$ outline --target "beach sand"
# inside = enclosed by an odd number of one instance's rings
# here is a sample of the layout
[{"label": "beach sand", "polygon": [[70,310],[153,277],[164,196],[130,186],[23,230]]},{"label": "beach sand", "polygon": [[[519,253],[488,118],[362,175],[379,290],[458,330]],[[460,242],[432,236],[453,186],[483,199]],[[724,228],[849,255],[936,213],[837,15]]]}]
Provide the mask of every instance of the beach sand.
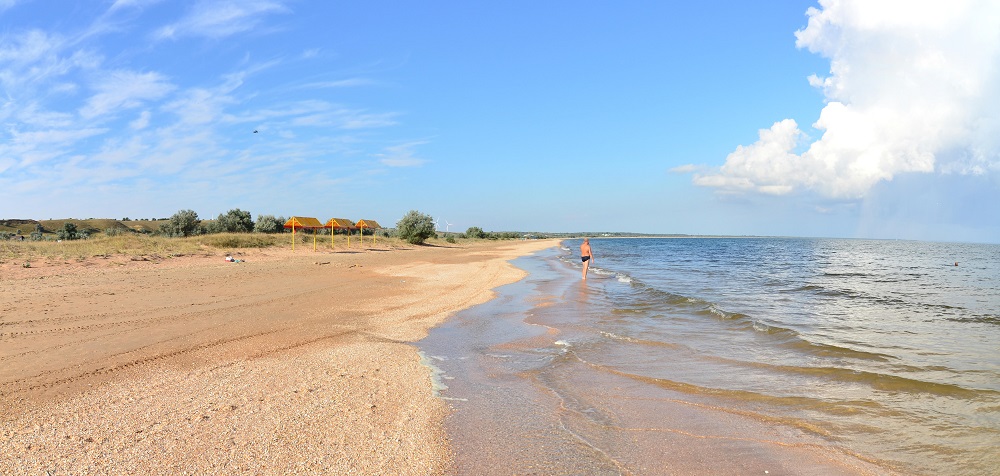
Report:
[{"label": "beach sand", "polygon": [[557,244],[553,241],[509,241],[438,247],[328,251],[270,249],[242,251],[235,255],[242,263],[225,262],[224,254],[139,261],[116,258],[33,263],[30,269],[8,263],[0,266],[0,438],[0,474],[169,473],[211,474],[245,472],[260,474],[318,473],[329,474],[443,474],[453,461],[443,423],[448,406],[432,395],[430,375],[412,344],[454,312],[490,300],[494,288],[524,276],[506,260]]}]

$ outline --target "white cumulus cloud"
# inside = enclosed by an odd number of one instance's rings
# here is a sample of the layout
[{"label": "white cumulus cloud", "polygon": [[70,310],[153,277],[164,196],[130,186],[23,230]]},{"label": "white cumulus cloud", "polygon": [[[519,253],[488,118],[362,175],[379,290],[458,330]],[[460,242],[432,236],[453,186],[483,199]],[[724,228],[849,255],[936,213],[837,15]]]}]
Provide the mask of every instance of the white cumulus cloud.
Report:
[{"label": "white cumulus cloud", "polygon": [[829,77],[808,77],[810,83],[822,91],[827,103],[812,126],[823,134],[808,145],[799,143],[806,135],[789,118],[761,131],[758,142],[738,147],[717,170],[694,175],[694,183],[728,192],[750,192],[782,194],[805,190],[833,198],[861,199],[876,184],[904,173],[944,173],[977,174],[1000,172],[1000,86],[1000,2],[989,0],[959,0],[948,2],[889,0],[820,0],[820,8],[808,9],[808,26],[796,33],[797,46],[830,59]]}]

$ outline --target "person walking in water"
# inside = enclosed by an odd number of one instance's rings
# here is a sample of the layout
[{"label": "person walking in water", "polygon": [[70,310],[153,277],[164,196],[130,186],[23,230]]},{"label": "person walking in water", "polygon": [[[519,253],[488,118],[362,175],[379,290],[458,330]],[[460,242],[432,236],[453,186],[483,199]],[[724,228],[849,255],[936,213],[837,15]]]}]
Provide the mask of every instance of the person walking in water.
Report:
[{"label": "person walking in water", "polygon": [[583,266],[582,275],[582,279],[586,281],[590,263],[591,263],[594,259],[590,244],[589,243],[589,238],[584,238],[583,242],[580,247],[581,258]]}]

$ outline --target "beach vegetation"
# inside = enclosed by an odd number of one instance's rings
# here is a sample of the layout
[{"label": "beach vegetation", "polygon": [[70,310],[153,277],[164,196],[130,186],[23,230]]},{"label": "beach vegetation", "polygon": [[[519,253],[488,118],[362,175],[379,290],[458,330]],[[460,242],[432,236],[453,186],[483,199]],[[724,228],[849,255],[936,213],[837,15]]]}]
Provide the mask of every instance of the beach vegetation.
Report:
[{"label": "beach vegetation", "polygon": [[272,235],[256,233],[251,234],[243,233],[221,233],[202,236],[198,241],[202,244],[216,248],[264,248],[276,245],[278,238]]},{"label": "beach vegetation", "polygon": [[39,235],[38,239],[0,243],[0,262],[15,260],[29,261],[62,260],[69,256],[85,258],[95,257],[106,258],[117,255],[135,259],[154,256],[162,257],[201,253],[206,252],[201,245],[188,239],[181,240],[128,233],[115,236],[105,236],[98,234],[86,240],[74,240],[59,242],[44,239]]},{"label": "beach vegetation", "polygon": [[472,226],[474,227],[469,227],[465,233],[465,237],[473,239],[481,239],[486,237],[486,234],[481,227]]},{"label": "beach vegetation", "polygon": [[428,239],[436,235],[434,228],[433,218],[428,215],[419,212],[415,210],[411,210],[402,218],[397,223],[396,227],[397,235],[402,239],[412,244],[422,244]]},{"label": "beach vegetation", "polygon": [[521,233],[515,232],[491,232],[487,234],[486,238],[492,240],[500,240],[521,239],[522,237]]},{"label": "beach vegetation", "polygon": [[219,214],[214,224],[214,228],[209,231],[219,233],[247,233],[254,230],[254,224],[250,212],[236,208],[230,210],[224,214]]},{"label": "beach vegetation", "polygon": [[79,238],[76,224],[70,222],[66,222],[62,228],[56,232],[58,239],[63,240],[74,240]]},{"label": "beach vegetation", "polygon": [[[110,235],[98,233],[85,240],[81,239],[58,242],[54,240],[39,238],[32,241],[0,241],[0,263],[9,262],[63,261],[71,257],[79,257],[80,259],[122,257],[137,261],[157,260],[180,256],[213,256],[221,250],[229,250],[237,248],[263,248],[290,245],[276,235],[251,233],[227,233],[181,237],[170,237],[162,235],[153,235],[125,231]],[[325,241],[329,246],[329,237]],[[308,237],[310,244],[313,237]]]},{"label": "beach vegetation", "polygon": [[193,210],[188,209],[179,211],[169,218],[166,223],[162,223],[159,228],[160,234],[170,237],[178,237],[191,236],[200,232],[200,225],[201,221]]},{"label": "beach vegetation", "polygon": [[280,221],[273,215],[259,215],[257,221],[254,225],[253,231],[260,233],[266,233],[271,234],[282,232],[284,221]]}]

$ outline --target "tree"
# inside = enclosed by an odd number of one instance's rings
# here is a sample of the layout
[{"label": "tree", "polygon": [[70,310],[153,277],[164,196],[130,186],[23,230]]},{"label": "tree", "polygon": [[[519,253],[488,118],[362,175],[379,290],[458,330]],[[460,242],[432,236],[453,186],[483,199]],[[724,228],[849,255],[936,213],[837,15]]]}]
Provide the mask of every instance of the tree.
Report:
[{"label": "tree", "polygon": [[412,244],[422,244],[429,238],[435,235],[433,218],[428,215],[423,214],[415,210],[410,210],[402,219],[397,222],[397,232],[400,238],[405,240]]},{"label": "tree", "polygon": [[190,236],[196,234],[199,229],[200,221],[196,212],[192,210],[180,210],[169,218],[167,222],[160,225],[160,232],[165,235],[175,237]]},{"label": "tree", "polygon": [[74,240],[78,238],[77,227],[74,223],[70,222],[66,222],[61,230],[57,230],[57,238],[61,240]]},{"label": "tree", "polygon": [[271,215],[259,215],[257,221],[254,226],[254,231],[260,233],[278,233],[282,230],[283,222],[279,222],[275,216]]},{"label": "tree", "polygon": [[477,238],[481,239],[486,237],[486,234],[481,227],[469,227],[465,234],[467,238]]},{"label": "tree", "polygon": [[217,219],[216,224],[217,230],[223,232],[249,232],[254,230],[254,224],[250,212],[241,210],[237,208],[229,210],[226,214],[220,214]]}]

